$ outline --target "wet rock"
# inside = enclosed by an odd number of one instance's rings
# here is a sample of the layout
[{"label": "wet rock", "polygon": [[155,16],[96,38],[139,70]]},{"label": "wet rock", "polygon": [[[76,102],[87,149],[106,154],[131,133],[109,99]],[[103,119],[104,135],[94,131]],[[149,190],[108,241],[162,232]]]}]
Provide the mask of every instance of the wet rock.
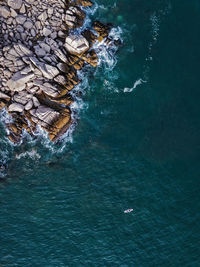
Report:
[{"label": "wet rock", "polygon": [[93,23],[93,27],[95,31],[99,34],[99,41],[101,41],[105,38],[108,37],[108,34],[110,30],[111,26],[112,25],[107,24],[109,25],[104,25],[104,24],[98,21],[96,21]]},{"label": "wet rock", "polygon": [[66,11],[65,20],[65,21],[68,26],[68,27],[73,28],[79,27],[82,26],[85,16],[84,12],[78,7],[76,6],[72,6]]},{"label": "wet rock", "polygon": [[88,0],[76,0],[73,2],[77,5],[82,5],[84,7],[91,7],[93,5],[92,1]]}]

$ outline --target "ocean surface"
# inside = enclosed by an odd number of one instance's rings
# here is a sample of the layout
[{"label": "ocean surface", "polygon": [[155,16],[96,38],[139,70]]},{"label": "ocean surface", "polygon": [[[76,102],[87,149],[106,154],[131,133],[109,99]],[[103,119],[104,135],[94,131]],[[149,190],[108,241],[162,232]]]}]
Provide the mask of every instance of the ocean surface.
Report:
[{"label": "ocean surface", "polygon": [[[96,19],[113,24],[112,36],[116,38],[118,46],[111,48],[99,47],[99,66],[95,69],[87,67],[81,72],[82,82],[76,90],[82,91],[83,95],[74,105],[74,114],[76,122],[60,143],[52,145],[42,133],[34,140],[27,136],[21,146],[13,146],[8,142],[3,124],[0,125],[0,160],[2,167],[0,174],[0,267],[17,267],[116,266],[144,267],[153,266],[195,267],[200,266],[200,151],[200,101],[200,0],[96,0],[94,8],[88,15],[87,23]],[[124,210],[131,208],[133,212],[125,214]],[[8,119],[3,112],[2,120]]]}]

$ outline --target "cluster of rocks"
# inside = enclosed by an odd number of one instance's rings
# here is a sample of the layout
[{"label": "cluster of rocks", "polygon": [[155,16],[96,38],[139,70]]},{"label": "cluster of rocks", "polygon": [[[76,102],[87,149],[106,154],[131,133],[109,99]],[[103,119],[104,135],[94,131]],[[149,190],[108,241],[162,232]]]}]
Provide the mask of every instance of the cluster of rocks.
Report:
[{"label": "cluster of rocks", "polygon": [[70,92],[80,81],[77,75],[77,70],[81,69],[86,63],[96,67],[98,60],[93,44],[96,42],[101,42],[105,37],[109,43],[108,35],[109,29],[109,25],[104,25],[98,21],[94,22],[92,28],[83,30],[80,34],[75,33],[74,29],[82,26],[85,18],[85,8],[93,5],[90,0],[23,0],[0,0],[0,109],[5,107],[12,118],[12,123],[6,124],[9,134],[9,139],[13,142],[18,143],[21,139],[24,128],[29,134],[34,135],[38,125],[48,132],[50,140],[54,141],[67,130],[71,123],[71,114],[70,105],[74,102]]}]

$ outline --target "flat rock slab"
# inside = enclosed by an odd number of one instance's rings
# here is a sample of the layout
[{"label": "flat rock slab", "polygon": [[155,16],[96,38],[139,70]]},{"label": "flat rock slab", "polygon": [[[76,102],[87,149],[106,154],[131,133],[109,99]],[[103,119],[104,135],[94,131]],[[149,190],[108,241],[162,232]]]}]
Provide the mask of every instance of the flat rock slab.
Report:
[{"label": "flat rock slab", "polygon": [[8,111],[11,112],[23,112],[24,108],[24,106],[20,104],[16,103],[11,104],[8,108]]},{"label": "flat rock slab", "polygon": [[25,75],[23,74],[20,73],[22,72],[18,72],[14,74],[10,80],[8,80],[7,85],[11,91],[21,91],[25,89],[25,84],[31,80],[34,76],[34,73],[30,73]]}]

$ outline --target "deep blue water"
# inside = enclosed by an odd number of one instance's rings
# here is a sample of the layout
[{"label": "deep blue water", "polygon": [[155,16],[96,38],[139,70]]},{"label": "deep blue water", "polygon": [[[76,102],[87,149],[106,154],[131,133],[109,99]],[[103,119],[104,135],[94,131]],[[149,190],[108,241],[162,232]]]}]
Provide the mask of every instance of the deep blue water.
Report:
[{"label": "deep blue water", "polygon": [[[85,88],[84,100],[78,104],[82,107],[75,129],[70,137],[66,137],[64,142],[52,146],[43,136],[34,141],[29,139],[19,146],[13,147],[6,140],[3,124],[0,131],[0,155],[7,166],[0,184],[0,265],[4,267],[27,266],[59,267],[64,266],[132,266],[136,267],[149,266],[200,266],[199,252],[200,242],[199,214],[200,206],[199,187],[200,168],[199,163],[200,107],[199,103],[200,93],[199,71],[200,59],[200,0],[118,0],[97,0],[98,8],[91,18],[113,23],[123,42],[115,55],[106,50],[101,65],[95,70],[85,70],[86,74],[81,88]],[[124,214],[124,209],[133,208],[133,213]],[[134,84],[140,80],[141,84]]]}]

